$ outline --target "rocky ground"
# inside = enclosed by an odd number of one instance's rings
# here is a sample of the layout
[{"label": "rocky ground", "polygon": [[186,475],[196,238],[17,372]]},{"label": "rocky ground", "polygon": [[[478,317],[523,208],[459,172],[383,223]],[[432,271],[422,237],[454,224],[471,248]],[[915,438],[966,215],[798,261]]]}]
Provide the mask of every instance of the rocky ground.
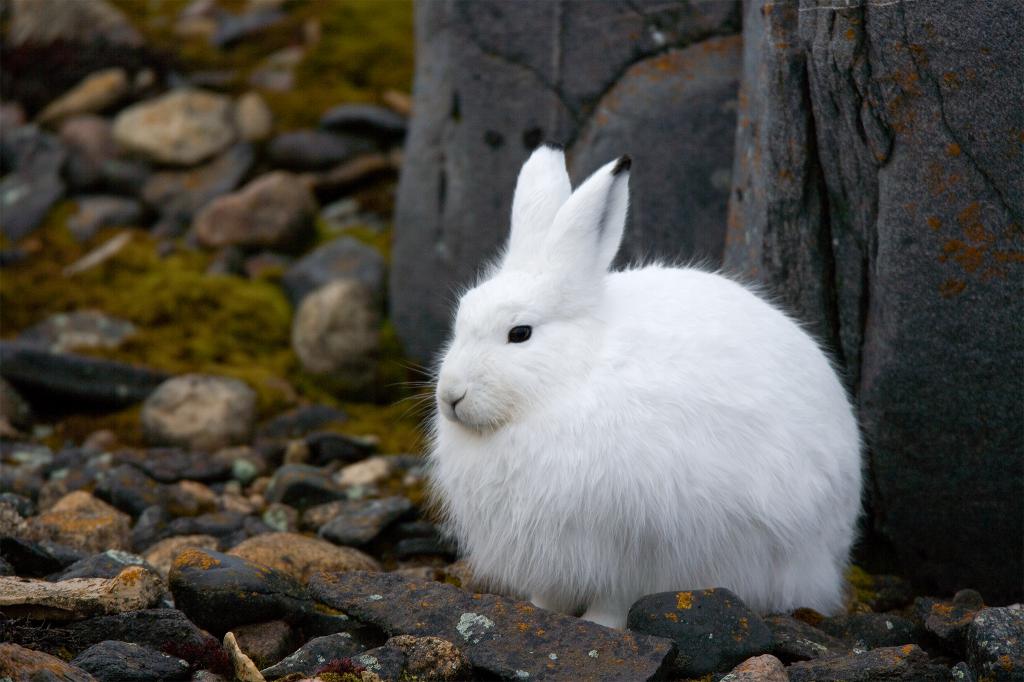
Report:
[{"label": "rocky ground", "polygon": [[947,598],[917,596],[903,579],[852,569],[847,613],[829,618],[808,610],[760,617],[724,588],[652,594],[633,605],[627,632],[615,631],[487,591],[439,532],[424,492],[426,475],[413,393],[402,384],[420,378],[403,360],[385,313],[393,193],[407,124],[411,42],[408,5],[219,0],[180,2],[11,0],[0,3],[4,91],[0,111],[0,325],[0,680],[441,680],[474,679],[623,680],[1024,680],[1024,611],[1018,606],[990,607],[971,589]]}]

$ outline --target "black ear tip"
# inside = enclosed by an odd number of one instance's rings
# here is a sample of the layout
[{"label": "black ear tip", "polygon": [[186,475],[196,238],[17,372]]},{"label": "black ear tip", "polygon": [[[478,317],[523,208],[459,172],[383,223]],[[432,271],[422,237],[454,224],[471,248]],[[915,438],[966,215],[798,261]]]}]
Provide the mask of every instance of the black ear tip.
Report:
[{"label": "black ear tip", "polygon": [[564,152],[564,146],[560,143],[548,141],[544,143],[544,147],[545,146],[556,151],[560,151]]},{"label": "black ear tip", "polygon": [[613,176],[618,175],[623,172],[629,171],[631,167],[632,161],[630,155],[622,155],[617,161],[611,172]]}]

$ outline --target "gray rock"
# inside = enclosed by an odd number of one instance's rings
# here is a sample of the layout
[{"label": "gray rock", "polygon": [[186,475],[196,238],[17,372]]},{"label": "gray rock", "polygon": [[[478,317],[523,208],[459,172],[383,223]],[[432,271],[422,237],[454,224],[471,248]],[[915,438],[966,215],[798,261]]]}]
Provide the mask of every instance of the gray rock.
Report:
[{"label": "gray rock", "polygon": [[137,331],[135,326],[129,322],[108,316],[99,311],[84,310],[54,314],[19,334],[17,341],[37,346],[57,353],[70,351],[103,348],[113,349],[118,347]]},{"label": "gray rock", "polygon": [[167,487],[155,481],[135,467],[127,464],[123,464],[107,470],[100,471],[96,478],[95,496],[134,517],[138,516],[149,507],[156,505],[165,505],[169,495]]},{"label": "gray rock", "polygon": [[406,497],[395,496],[387,498],[370,500],[355,500],[336,503],[335,516],[320,527],[318,535],[339,545],[362,546],[376,538],[387,526],[411,510],[413,505]]},{"label": "gray rock", "polygon": [[365,647],[359,642],[353,639],[352,635],[346,631],[312,639],[297,650],[276,664],[261,671],[265,678],[272,681],[294,673],[300,673],[309,677],[327,662],[336,659],[349,658],[364,651]]},{"label": "gray rock", "polygon": [[305,297],[293,321],[291,336],[292,347],[305,369],[314,374],[330,376],[350,390],[356,390],[367,385],[373,378],[375,365],[374,360],[379,341],[380,314],[373,293],[356,280],[342,279],[332,282]]},{"label": "gray rock", "polygon": [[310,594],[320,603],[343,611],[358,620],[376,625],[392,635],[405,634],[437,637],[457,644],[480,675],[488,673],[504,679],[587,680],[645,680],[668,671],[663,666],[671,654],[672,644],[666,639],[606,628],[590,622],[535,608],[530,604],[488,594],[473,594],[445,583],[407,579],[392,573],[353,572],[321,573],[310,582]]},{"label": "gray rock", "polygon": [[126,567],[134,565],[141,566],[151,571],[156,572],[141,556],[118,550],[109,550],[77,561],[66,568],[48,577],[50,581],[56,582],[78,578],[114,578]]},{"label": "gray rock", "polygon": [[890,682],[946,682],[950,679],[948,667],[931,661],[925,652],[915,645],[881,648],[840,657],[830,657],[795,663],[786,668],[790,682],[819,682],[823,680],[834,682],[874,682],[881,679]]},{"label": "gray rock", "polygon": [[0,374],[34,400],[47,401],[51,409],[63,406],[89,404],[113,407],[131,405],[145,399],[167,377],[163,373],[118,362],[64,353],[56,353],[19,342],[0,341]]},{"label": "gray rock", "polygon": [[379,296],[383,296],[384,272],[384,261],[382,255],[375,249],[351,237],[339,237],[319,247],[303,257],[288,269],[281,280],[290,301],[297,308],[306,295],[338,279],[354,279]]},{"label": "gray rock", "polygon": [[967,629],[977,615],[985,606],[980,594],[973,590],[960,590],[951,602],[927,597],[918,597],[914,603],[914,615],[918,623],[932,636],[951,652],[962,656],[965,649],[965,640]]},{"label": "gray rock", "polygon": [[315,130],[300,130],[277,135],[270,143],[267,151],[271,161],[278,166],[297,171],[310,171],[323,170],[350,160],[360,155],[375,150],[375,145],[361,136]]},{"label": "gray rock", "polygon": [[74,236],[81,241],[88,241],[101,229],[114,226],[138,226],[144,215],[142,205],[137,200],[113,196],[86,196],[77,199],[78,211],[68,219],[67,226]]},{"label": "gray rock", "polygon": [[194,227],[196,237],[201,245],[211,248],[238,246],[245,248],[266,248],[290,251],[301,249],[312,236],[316,205],[310,189],[298,176],[282,171],[275,171],[253,180],[237,192],[218,198],[203,208],[196,217]]},{"label": "gray rock", "polygon": [[818,626],[822,631],[847,643],[854,649],[870,649],[901,646],[908,644],[921,644],[921,633],[910,620],[894,614],[880,613],[851,613],[825,618]]},{"label": "gray rock", "polygon": [[407,124],[405,117],[389,109],[380,106],[361,104],[343,104],[331,108],[321,116],[320,126],[329,130],[365,136],[386,143],[400,141],[405,135]]},{"label": "gray rock", "polygon": [[[872,466],[869,500],[873,531],[894,548],[907,574],[923,587],[943,593],[970,584],[993,600],[1012,601],[1024,595],[1020,577],[1024,572],[1024,459],[1024,421],[1019,419],[1020,366],[1024,359],[1024,300],[1020,296],[1019,226],[1024,223],[1024,157],[1003,152],[1008,131],[1024,129],[1023,55],[1013,40],[1024,28],[1016,3],[1004,0],[967,6],[955,13],[937,0],[803,11],[796,5],[749,1],[744,21],[745,63],[725,267],[765,284],[832,349],[856,398]],[[964,490],[983,491],[966,507],[961,503]],[[993,112],[981,122],[977,111]]]},{"label": "gray rock", "polygon": [[297,464],[287,464],[278,468],[271,479],[265,493],[266,500],[271,503],[276,502],[283,503],[300,510],[343,498],[345,493],[332,481],[326,470],[315,467]]},{"label": "gray rock", "polygon": [[676,643],[677,653],[671,669],[675,675],[683,677],[697,677],[715,672],[726,671],[750,657],[770,652],[772,645],[772,633],[758,615],[752,612],[737,596],[723,587],[706,590],[658,593],[643,597],[631,606],[627,618],[627,627],[633,631],[670,639]]},{"label": "gray rock", "polygon": [[67,158],[67,152],[59,139],[32,126],[22,126],[13,130],[0,132],[0,162],[9,171],[0,182],[0,211],[3,215],[2,232],[7,239],[16,242],[31,234],[45,219],[51,207],[64,197],[65,185],[60,175]]},{"label": "gray rock", "polygon": [[[422,3],[416,7],[417,41],[415,115],[410,123],[397,201],[390,289],[391,315],[406,351],[416,360],[429,360],[441,345],[450,317],[447,293],[473,281],[483,260],[494,255],[507,236],[512,193],[519,169],[531,150],[546,140],[568,146],[572,174],[577,183],[598,161],[586,145],[603,145],[601,132],[608,123],[615,149],[603,162],[629,151],[635,157],[634,169],[656,185],[648,188],[637,181],[630,234],[659,239],[644,255],[680,259],[698,255],[688,250],[697,243],[720,246],[708,255],[713,264],[720,258],[732,144],[733,113],[726,104],[736,93],[726,85],[737,76],[736,42],[705,39],[739,32],[740,2],[530,3],[519,5],[487,1]],[[676,50],[691,46],[691,65],[705,64],[710,71],[657,72],[657,65],[679,60]],[[675,213],[680,206],[699,209],[700,225],[712,231],[697,238],[689,216]],[[654,114],[638,106],[641,101],[669,107],[654,127],[645,122]],[[683,134],[715,135],[693,154]],[[636,90],[614,102],[606,95],[631,81]]]},{"label": "gray rock", "polygon": [[115,119],[112,132],[116,142],[127,150],[157,163],[188,166],[201,162],[226,149],[236,139],[231,117],[231,101],[224,96],[199,90],[184,89],[170,92],[158,98],[138,103],[121,111]]},{"label": "gray rock", "polygon": [[1019,603],[1011,606],[983,609],[974,619],[967,629],[966,644],[969,667],[979,680],[991,680],[995,682],[1019,681],[1024,679],[1024,609]]},{"label": "gray rock", "polygon": [[786,615],[777,614],[764,617],[764,621],[772,633],[772,653],[786,663],[830,656],[846,655],[852,652],[852,646],[802,621]]},{"label": "gray rock", "polygon": [[246,441],[252,433],[255,417],[256,393],[244,383],[236,379],[208,375],[190,374],[173,378],[163,383],[145,402],[141,416],[144,433],[151,443],[158,445],[173,445],[190,448],[212,450]]},{"label": "gray rock", "polygon": [[140,682],[182,680],[190,680],[190,667],[187,661],[132,643],[107,640],[90,647],[73,659],[72,664],[88,672],[104,682]]}]

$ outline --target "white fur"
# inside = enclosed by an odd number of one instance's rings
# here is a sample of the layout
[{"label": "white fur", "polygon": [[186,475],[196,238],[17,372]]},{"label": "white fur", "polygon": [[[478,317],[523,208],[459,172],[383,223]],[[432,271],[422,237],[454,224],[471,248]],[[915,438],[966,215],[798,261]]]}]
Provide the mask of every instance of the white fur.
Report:
[{"label": "white fur", "polygon": [[[837,374],[814,340],[785,314],[733,280],[703,271],[659,265],[608,273],[624,229],[629,173],[614,175],[608,163],[570,195],[562,153],[543,147],[525,165],[517,186],[510,245],[502,263],[460,300],[452,339],[440,368],[432,453],[433,483],[450,527],[478,575],[543,607],[571,613],[585,608],[584,618],[623,628],[629,605],[647,593],[718,586],[730,588],[758,612],[786,611],[803,605],[829,614],[841,607],[843,578],[860,508],[861,448],[855,417]],[[534,328],[526,343],[507,343],[508,329],[525,324]],[[449,403],[464,394],[454,411]]]}]

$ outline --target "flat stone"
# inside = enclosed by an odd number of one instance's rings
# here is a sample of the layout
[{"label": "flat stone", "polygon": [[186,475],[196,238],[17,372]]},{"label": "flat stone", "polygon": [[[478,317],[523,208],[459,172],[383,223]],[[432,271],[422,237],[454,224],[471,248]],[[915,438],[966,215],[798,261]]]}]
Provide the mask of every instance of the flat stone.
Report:
[{"label": "flat stone", "polygon": [[828,634],[841,640],[858,649],[871,649],[885,647],[895,647],[907,644],[920,644],[920,633],[911,621],[895,614],[852,613],[825,618],[817,627]]},{"label": "flat stone", "polygon": [[674,640],[678,650],[672,669],[677,676],[696,677],[713,672],[727,670],[750,657],[769,652],[772,646],[772,634],[760,617],[752,611],[732,592],[722,587],[706,590],[657,593],[643,597],[630,607],[626,626],[631,630]]},{"label": "flat stone", "polygon": [[391,635],[433,636],[456,643],[475,667],[507,679],[526,679],[525,675],[552,680],[647,680],[658,674],[672,651],[672,643],[662,638],[612,630],[583,620],[537,609],[530,604],[488,594],[471,594],[453,586],[435,582],[409,580],[390,573],[349,572],[317,575],[310,583],[311,594],[317,601],[343,611],[356,619],[376,625]]},{"label": "flat stone", "polygon": [[77,578],[113,578],[120,574],[125,568],[132,566],[140,566],[146,570],[155,571],[141,556],[118,550],[109,550],[80,560],[48,577],[49,582],[57,582]]},{"label": "flat stone", "polygon": [[74,563],[77,559],[68,560],[62,553],[54,553],[48,543],[39,543],[18,537],[7,536],[0,538],[0,554],[14,569],[16,575],[23,577],[41,578],[59,571]]},{"label": "flat stone", "polygon": [[275,619],[292,620],[311,608],[308,596],[300,583],[286,574],[240,557],[202,549],[190,548],[179,554],[173,563],[169,576],[169,584],[177,605],[193,622],[213,633],[223,633],[238,625]]},{"label": "flat stone", "polygon": [[92,553],[98,553],[108,549],[125,550],[130,549],[130,537],[131,521],[128,515],[83,491],[75,491],[61,498],[53,507],[29,521],[32,534],[36,539],[53,541]]},{"label": "flat stone", "polygon": [[393,458],[389,456],[373,456],[345,466],[339,471],[335,477],[336,482],[342,487],[369,486],[380,483],[392,473],[395,467]]},{"label": "flat stone", "polygon": [[344,501],[337,504],[334,517],[320,527],[318,534],[331,542],[341,545],[359,546],[367,544],[379,535],[388,525],[413,509],[411,501],[401,495],[381,499]]},{"label": "flat stone", "polygon": [[128,75],[123,69],[116,67],[102,70],[89,75],[73,88],[46,106],[36,119],[41,123],[55,125],[65,119],[75,115],[99,113],[120,101],[129,91]]},{"label": "flat stone", "polygon": [[323,466],[336,462],[348,464],[360,461],[373,454],[377,448],[375,443],[369,440],[353,436],[328,432],[312,433],[306,437],[305,442],[308,448],[308,462],[315,466]]},{"label": "flat stone", "polygon": [[233,547],[228,553],[277,570],[304,584],[315,574],[320,571],[334,572],[356,570],[372,571],[381,569],[380,564],[367,554],[350,547],[340,547],[324,540],[289,532],[259,534]]},{"label": "flat stone", "polygon": [[77,212],[69,218],[67,224],[68,228],[79,241],[89,241],[102,229],[118,226],[138,227],[142,221],[144,214],[143,205],[134,199],[116,196],[95,195],[76,198]]},{"label": "flat stone", "polygon": [[87,672],[56,657],[43,652],[25,648],[13,643],[0,643],[0,678],[14,682],[95,682],[95,678]]},{"label": "flat stone", "polygon": [[102,680],[116,682],[140,682],[186,680],[190,679],[190,666],[187,661],[132,643],[108,640],[91,646],[73,659],[73,664]]},{"label": "flat stone", "polygon": [[334,133],[316,130],[298,130],[277,135],[269,144],[268,153],[271,160],[276,166],[296,171],[310,171],[323,170],[350,160],[358,155],[372,151],[376,148],[373,143],[360,136]]},{"label": "flat stone", "polygon": [[126,407],[144,400],[168,376],[164,373],[128,364],[67,353],[55,353],[19,342],[0,341],[0,374],[21,390],[33,401],[47,401],[52,408],[87,405],[99,407]]},{"label": "flat stone", "polygon": [[329,109],[322,115],[319,123],[321,127],[333,131],[350,133],[375,139],[382,143],[392,143],[400,141],[404,137],[407,126],[406,118],[392,110],[380,106],[361,104],[342,104]]},{"label": "flat stone", "polygon": [[198,90],[179,90],[131,106],[121,111],[115,119],[112,131],[115,141],[126,149],[157,163],[188,166],[201,162],[227,148],[236,139],[231,120],[231,101],[224,96]]},{"label": "flat stone", "polygon": [[114,578],[75,578],[56,583],[22,578],[0,577],[0,606],[8,616],[29,618],[35,620],[58,620],[77,619],[149,608],[159,600],[164,590],[163,582],[156,574],[139,566],[129,566]]},{"label": "flat stone", "polygon": [[0,207],[4,215],[2,235],[11,242],[18,242],[32,233],[42,224],[52,207],[64,196],[65,186],[59,175],[50,171],[19,170],[8,174],[0,181]]},{"label": "flat stone", "polygon": [[114,453],[115,460],[135,467],[150,477],[162,483],[173,483],[184,480],[209,483],[227,480],[231,477],[232,467],[232,458],[225,456],[221,456],[220,452],[212,454],[204,452],[174,448],[149,448],[134,450],[121,450]]},{"label": "flat stone", "polygon": [[936,638],[951,652],[963,655],[967,628],[973,621],[976,616],[985,606],[980,594],[973,590],[962,590],[955,595],[952,601],[934,599],[927,597],[917,598],[914,603],[914,614],[926,631]]},{"label": "flat stone", "polygon": [[840,656],[852,653],[852,646],[802,621],[786,615],[771,615],[764,618],[765,623],[772,632],[772,653],[786,663],[832,656]]},{"label": "flat stone", "polygon": [[301,510],[324,503],[344,498],[345,494],[331,479],[326,471],[312,466],[293,464],[287,464],[278,468],[271,479],[265,493],[265,499],[269,502],[280,502]]},{"label": "flat stone", "polygon": [[899,647],[885,647],[839,657],[824,658],[792,664],[786,668],[791,682],[819,682],[824,679],[836,682],[872,682],[879,680],[898,682],[948,682],[949,670],[945,666],[932,662],[924,651],[912,643]]},{"label": "flat stone", "polygon": [[967,628],[966,639],[967,661],[972,671],[979,681],[1005,682],[1024,680],[1024,609],[1019,603],[1011,606],[982,609]]},{"label": "flat stone", "polygon": [[263,676],[268,680],[274,680],[297,673],[310,677],[319,669],[331,660],[349,658],[367,649],[346,631],[312,639],[276,664],[262,670]]},{"label": "flat stone", "polygon": [[282,439],[301,438],[326,426],[333,423],[342,423],[348,419],[347,414],[343,411],[327,405],[314,404],[297,408],[274,417],[261,426],[257,432],[258,438],[269,439]]}]

